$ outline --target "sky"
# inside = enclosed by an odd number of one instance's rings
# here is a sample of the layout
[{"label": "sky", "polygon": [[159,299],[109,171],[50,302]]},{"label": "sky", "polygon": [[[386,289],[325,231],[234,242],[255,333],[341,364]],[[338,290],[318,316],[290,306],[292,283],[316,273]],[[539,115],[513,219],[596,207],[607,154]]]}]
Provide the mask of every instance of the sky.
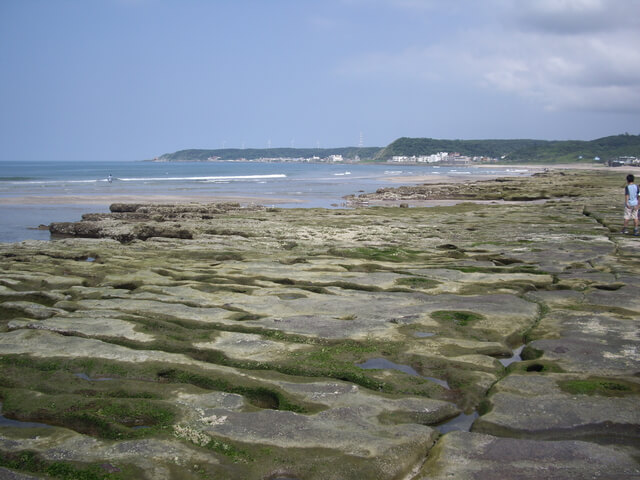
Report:
[{"label": "sky", "polygon": [[447,139],[504,139],[589,140],[622,133],[640,134],[640,0],[0,0],[0,161],[47,160],[141,160],[188,148],[229,148],[385,146],[400,137],[425,137]]}]

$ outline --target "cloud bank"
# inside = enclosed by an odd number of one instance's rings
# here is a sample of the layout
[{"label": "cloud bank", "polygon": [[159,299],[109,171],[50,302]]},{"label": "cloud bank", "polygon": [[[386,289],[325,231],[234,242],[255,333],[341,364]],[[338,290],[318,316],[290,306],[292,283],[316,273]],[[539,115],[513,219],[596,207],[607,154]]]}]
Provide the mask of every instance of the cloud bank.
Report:
[{"label": "cloud bank", "polygon": [[[477,22],[464,21],[451,25],[451,32],[428,44],[414,44],[401,51],[376,51],[350,61],[342,67],[342,72],[352,74],[409,75],[427,82],[443,81],[444,76],[474,83],[477,87],[524,98],[548,110],[582,110],[592,112],[640,113],[640,0],[538,0],[531,2],[512,0],[495,0],[488,2],[474,2],[459,0],[436,7],[433,2],[426,2],[432,7],[424,18],[425,28],[432,28],[439,16],[459,15],[463,10],[468,18],[478,18]],[[426,10],[417,1],[385,0],[387,6],[417,13]]]}]

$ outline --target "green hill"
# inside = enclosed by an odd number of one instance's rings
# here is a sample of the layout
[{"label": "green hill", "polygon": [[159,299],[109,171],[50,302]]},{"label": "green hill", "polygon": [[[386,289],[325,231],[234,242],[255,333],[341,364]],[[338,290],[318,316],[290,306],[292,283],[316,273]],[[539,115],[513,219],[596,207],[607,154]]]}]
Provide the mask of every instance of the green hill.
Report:
[{"label": "green hill", "polygon": [[357,156],[364,160],[371,160],[379,151],[380,147],[368,147],[364,148],[356,147],[342,147],[338,148],[290,148],[246,149],[193,149],[181,150],[173,153],[161,155],[157,160],[166,161],[205,161],[211,157],[216,157],[220,160],[235,160],[239,159],[254,160],[264,158],[310,158],[314,156],[324,158],[330,155],[343,155],[344,158],[352,159]]},{"label": "green hill", "polygon": [[440,152],[457,152],[463,155],[474,156],[486,156],[501,159],[506,162],[563,163],[569,162],[592,161],[597,157],[604,161],[621,156],[640,156],[640,136],[636,135],[622,134],[589,141],[578,141],[574,140],[560,141],[530,140],[525,139],[503,140],[443,140],[427,138],[399,138],[379,152],[374,160],[381,161],[386,161],[397,155],[413,156],[428,155]]},{"label": "green hill", "polygon": [[611,136],[589,141],[550,141],[545,144],[526,147],[514,152],[507,158],[511,161],[523,161],[544,163],[590,161],[597,157],[604,161],[622,156],[629,156],[640,157],[640,135],[632,135],[624,134],[622,135]]}]

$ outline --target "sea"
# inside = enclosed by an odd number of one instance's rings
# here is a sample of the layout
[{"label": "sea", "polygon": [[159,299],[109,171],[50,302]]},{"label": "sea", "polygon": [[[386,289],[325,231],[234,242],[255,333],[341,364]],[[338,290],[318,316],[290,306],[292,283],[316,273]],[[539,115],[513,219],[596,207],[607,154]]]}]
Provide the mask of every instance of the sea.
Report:
[{"label": "sea", "polygon": [[491,176],[528,175],[527,170],[515,170],[504,167],[456,167],[417,165],[304,163],[300,162],[226,162],[78,161],[50,161],[32,162],[0,161],[0,242],[17,242],[25,240],[50,240],[49,230],[37,227],[55,222],[79,221],[83,213],[100,213],[109,211],[109,205],[129,196],[140,197],[209,197],[255,199],[257,203],[285,208],[345,208],[344,195],[372,192],[379,188],[398,185],[391,177],[416,177],[426,175],[461,176]]}]

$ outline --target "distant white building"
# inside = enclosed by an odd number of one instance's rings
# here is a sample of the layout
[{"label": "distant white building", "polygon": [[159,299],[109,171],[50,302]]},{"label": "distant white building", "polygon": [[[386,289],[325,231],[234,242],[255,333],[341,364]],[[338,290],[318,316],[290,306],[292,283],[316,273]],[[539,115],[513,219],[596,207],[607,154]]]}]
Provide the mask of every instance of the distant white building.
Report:
[{"label": "distant white building", "polygon": [[448,160],[448,152],[440,152],[431,155],[413,156],[393,156],[391,160],[392,162],[403,163],[437,163],[442,162]]},{"label": "distant white building", "polygon": [[343,156],[338,154],[334,154],[329,156],[328,159],[329,162],[342,162],[343,160]]}]

